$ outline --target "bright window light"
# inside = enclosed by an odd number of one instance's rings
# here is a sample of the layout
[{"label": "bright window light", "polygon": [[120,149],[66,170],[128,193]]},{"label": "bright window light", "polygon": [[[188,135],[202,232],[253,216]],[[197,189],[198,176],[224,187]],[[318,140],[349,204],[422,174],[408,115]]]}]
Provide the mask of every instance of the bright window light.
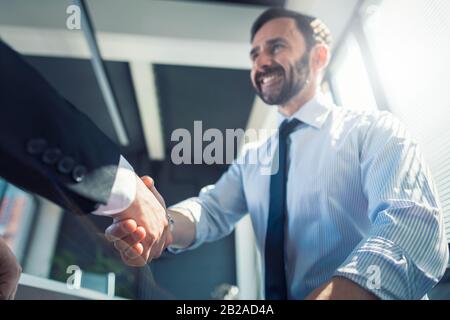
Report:
[{"label": "bright window light", "polygon": [[450,7],[450,0],[385,0],[369,3],[364,12],[364,29],[382,81],[382,85],[386,93],[390,108],[407,126],[419,143],[432,172],[440,198],[446,224],[447,236],[450,240],[450,91],[449,87],[450,73]]},{"label": "bright window light", "polygon": [[359,109],[369,110],[378,108],[376,102],[369,80],[368,74],[361,54],[361,50],[356,40],[353,35],[350,35],[341,48],[332,67],[332,80],[333,86],[338,103],[344,106]]}]

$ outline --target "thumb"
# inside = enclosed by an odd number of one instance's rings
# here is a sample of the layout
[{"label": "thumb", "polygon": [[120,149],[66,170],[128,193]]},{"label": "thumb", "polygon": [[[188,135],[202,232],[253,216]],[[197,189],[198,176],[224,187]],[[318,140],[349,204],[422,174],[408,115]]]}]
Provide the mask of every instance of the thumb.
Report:
[{"label": "thumb", "polygon": [[165,208],[166,208],[165,202],[164,199],[155,187],[154,181],[151,177],[147,176],[142,176],[141,179],[147,187],[153,194],[161,205]]}]

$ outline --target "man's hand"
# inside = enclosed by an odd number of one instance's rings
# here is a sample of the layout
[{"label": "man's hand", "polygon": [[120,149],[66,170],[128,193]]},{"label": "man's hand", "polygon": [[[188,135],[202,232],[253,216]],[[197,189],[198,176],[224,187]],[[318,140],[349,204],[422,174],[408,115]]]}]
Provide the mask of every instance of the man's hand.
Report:
[{"label": "man's hand", "polygon": [[172,236],[169,230],[164,200],[155,189],[152,178],[147,177],[143,177],[142,180],[137,179],[137,186],[136,197],[130,208],[114,217],[113,223],[105,232],[106,237],[109,241],[114,242],[116,249],[120,252],[122,259],[127,265],[134,266],[144,266],[154,258],[158,258],[166,247],[172,243]]},{"label": "man's hand", "polygon": [[21,268],[16,259],[14,255],[9,248],[5,242],[0,237],[0,300],[10,300],[14,299],[16,293],[21,272]]},{"label": "man's hand", "polygon": [[342,277],[334,277],[331,281],[318,288],[311,293],[305,300],[378,300],[378,298],[373,294],[350,280],[346,278]]}]

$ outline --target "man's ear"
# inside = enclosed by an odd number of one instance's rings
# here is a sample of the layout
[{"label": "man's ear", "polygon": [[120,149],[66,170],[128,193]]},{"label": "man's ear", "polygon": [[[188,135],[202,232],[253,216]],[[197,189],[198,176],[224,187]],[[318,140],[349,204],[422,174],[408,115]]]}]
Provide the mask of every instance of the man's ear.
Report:
[{"label": "man's ear", "polygon": [[330,58],[330,51],[329,46],[321,44],[317,44],[312,50],[312,68],[316,71],[320,71],[326,68],[328,65]]}]

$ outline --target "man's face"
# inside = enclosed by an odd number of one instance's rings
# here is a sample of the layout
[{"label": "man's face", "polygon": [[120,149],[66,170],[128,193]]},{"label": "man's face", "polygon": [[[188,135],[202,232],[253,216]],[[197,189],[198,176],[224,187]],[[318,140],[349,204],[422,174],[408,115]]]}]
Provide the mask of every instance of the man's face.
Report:
[{"label": "man's face", "polygon": [[298,29],[294,20],[290,18],[278,18],[269,21],[263,25],[255,35],[250,54],[253,64],[251,75],[251,79],[256,92],[264,102],[270,105],[282,105],[286,103],[299,93],[307,84],[310,73],[309,58],[304,37]]}]

